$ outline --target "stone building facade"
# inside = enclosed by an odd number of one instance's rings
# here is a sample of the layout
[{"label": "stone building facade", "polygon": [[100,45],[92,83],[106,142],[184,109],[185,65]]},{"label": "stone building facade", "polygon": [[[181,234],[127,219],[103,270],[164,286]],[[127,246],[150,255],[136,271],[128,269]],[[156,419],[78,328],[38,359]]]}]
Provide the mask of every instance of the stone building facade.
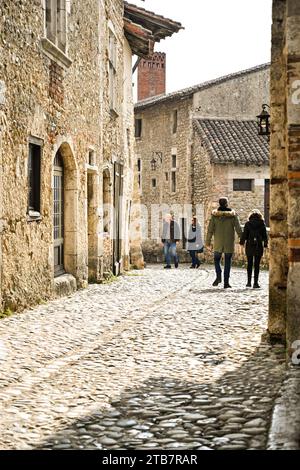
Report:
[{"label": "stone building facade", "polygon": [[269,332],[272,337],[287,340],[288,351],[291,355],[299,346],[295,341],[300,341],[300,220],[299,216],[300,198],[300,0],[273,0],[272,50],[271,81],[271,216],[270,279],[270,295]]},{"label": "stone building facade", "polygon": [[[260,113],[263,103],[269,103],[269,64],[267,64],[169,94],[163,94],[140,101],[135,106],[136,132],[136,155],[138,164],[141,200],[144,211],[144,219],[149,222],[143,224],[143,251],[146,261],[162,261],[162,251],[159,242],[159,230],[161,223],[162,213],[173,210],[182,228],[187,227],[192,213],[196,211],[205,231],[209,214],[221,195],[229,195],[231,204],[237,209],[244,223],[251,209],[258,208],[267,215],[269,178],[268,143],[263,137],[259,137],[254,118]],[[222,161],[212,161],[209,154],[214,144],[228,154]],[[206,128],[206,133],[198,126],[207,119],[207,123],[220,123],[220,127],[213,130],[212,125]],[[182,260],[189,259],[185,251],[184,235],[179,249]],[[243,191],[240,185],[252,185]],[[157,212],[157,205],[161,205],[161,211]],[[239,146],[241,137],[244,145]],[[241,151],[235,156],[240,146]]]},{"label": "stone building facade", "polygon": [[[132,209],[139,201],[134,149],[134,121],[132,91],[132,55],[137,54],[144,58],[153,53],[157,29],[142,25],[145,10],[139,12],[140,18],[134,25],[134,35],[132,34],[131,5],[121,0],[41,0],[16,2],[9,0],[0,4],[0,186],[0,298],[2,308],[16,310],[87,285],[88,281],[102,281],[105,272],[112,271],[117,274],[128,268],[131,263],[138,267],[143,266],[139,235],[139,211]],[[181,28],[178,24],[167,31],[160,30],[161,37],[169,36]],[[130,234],[130,224],[134,225],[134,238]],[[151,21],[155,26],[155,13]]]}]

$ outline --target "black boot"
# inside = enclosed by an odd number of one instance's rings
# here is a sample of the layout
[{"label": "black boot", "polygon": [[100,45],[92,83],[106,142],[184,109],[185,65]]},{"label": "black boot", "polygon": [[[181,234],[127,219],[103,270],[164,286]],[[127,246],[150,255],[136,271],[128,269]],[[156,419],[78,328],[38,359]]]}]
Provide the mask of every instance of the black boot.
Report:
[{"label": "black boot", "polygon": [[214,286],[218,286],[222,281],[222,279],[218,277],[217,277],[215,281],[214,281],[212,285]]},{"label": "black boot", "polygon": [[253,288],[256,289],[262,288],[261,287],[258,282],[258,279],[255,279],[254,282]]},{"label": "black boot", "polygon": [[251,276],[248,276],[248,281],[246,287],[252,287],[251,278]]}]

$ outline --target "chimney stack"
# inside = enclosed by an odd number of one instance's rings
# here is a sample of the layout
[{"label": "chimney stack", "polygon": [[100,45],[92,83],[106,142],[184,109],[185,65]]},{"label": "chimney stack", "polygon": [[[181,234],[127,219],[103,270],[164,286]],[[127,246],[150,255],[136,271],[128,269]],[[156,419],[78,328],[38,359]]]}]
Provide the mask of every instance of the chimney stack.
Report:
[{"label": "chimney stack", "polygon": [[156,52],[149,58],[145,59],[141,59],[141,60],[138,66],[138,101],[155,96],[166,93],[166,54],[161,52]]}]

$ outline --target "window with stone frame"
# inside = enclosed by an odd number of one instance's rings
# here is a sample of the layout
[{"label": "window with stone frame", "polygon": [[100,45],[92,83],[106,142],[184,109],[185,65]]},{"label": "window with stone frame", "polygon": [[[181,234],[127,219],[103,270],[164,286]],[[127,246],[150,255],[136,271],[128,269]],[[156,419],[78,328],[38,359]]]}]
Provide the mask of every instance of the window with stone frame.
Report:
[{"label": "window with stone frame", "polygon": [[244,191],[249,192],[253,191],[254,185],[254,180],[252,179],[233,179],[233,191]]},{"label": "window with stone frame", "polygon": [[173,111],[172,124],[172,133],[175,134],[177,133],[178,121],[178,111],[176,110]]},{"label": "window with stone frame", "polygon": [[142,136],[142,119],[140,118],[136,118],[135,121],[135,137],[137,138],[141,138]]},{"label": "window with stone frame", "polygon": [[109,49],[108,53],[109,69],[109,100],[110,110],[116,112],[117,106],[116,98],[117,80],[117,45],[116,38],[113,32],[109,29]]},{"label": "window with stone frame", "polygon": [[140,190],[141,190],[142,182],[142,163],[141,158],[138,158],[137,161],[138,178],[138,185]]},{"label": "window with stone frame", "polygon": [[171,174],[171,192],[175,193],[176,191],[176,171],[172,171]]},{"label": "window with stone frame", "polygon": [[152,187],[153,189],[157,187],[156,179],[154,177],[152,180]]},{"label": "window with stone frame", "polygon": [[66,52],[67,27],[66,2],[68,0],[45,0],[46,5],[46,13],[45,17],[46,27],[46,35],[47,39],[53,43],[58,48],[64,52]]},{"label": "window with stone frame", "polygon": [[29,142],[28,163],[28,209],[27,211],[29,216],[35,217],[40,215],[40,203],[41,181],[41,165],[42,145],[38,143]]},{"label": "window with stone frame", "polygon": [[176,169],[177,165],[177,157],[174,153],[172,156],[172,168],[175,169]]}]

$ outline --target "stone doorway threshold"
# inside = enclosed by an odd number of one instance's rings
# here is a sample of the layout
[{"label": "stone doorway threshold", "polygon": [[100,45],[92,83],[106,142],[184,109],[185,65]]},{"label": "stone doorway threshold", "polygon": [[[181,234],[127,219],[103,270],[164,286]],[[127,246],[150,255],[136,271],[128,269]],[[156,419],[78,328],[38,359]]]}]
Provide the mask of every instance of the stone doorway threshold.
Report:
[{"label": "stone doorway threshold", "polygon": [[64,274],[60,276],[59,276],[54,279],[55,297],[62,297],[70,295],[77,291],[77,284],[76,280],[74,276],[70,274]]},{"label": "stone doorway threshold", "polygon": [[272,416],[272,420],[268,440],[267,450],[300,450],[300,366],[289,366],[287,372],[286,376],[281,388],[279,396],[276,401]]}]

